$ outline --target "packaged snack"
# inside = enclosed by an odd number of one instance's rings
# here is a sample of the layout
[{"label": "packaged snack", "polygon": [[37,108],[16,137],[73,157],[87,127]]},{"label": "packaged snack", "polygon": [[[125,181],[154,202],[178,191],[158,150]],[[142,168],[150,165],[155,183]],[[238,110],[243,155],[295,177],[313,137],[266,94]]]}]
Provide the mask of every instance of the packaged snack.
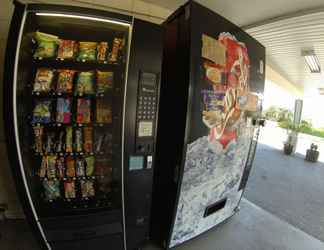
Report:
[{"label": "packaged snack", "polygon": [[68,154],[69,153],[73,152],[73,130],[71,126],[67,126],[69,127],[66,127],[66,131],[65,144],[65,150]]},{"label": "packaged snack", "polygon": [[84,127],[83,132],[84,138],[83,136],[84,140],[83,147],[85,152],[89,153],[93,151],[93,146],[92,133],[92,129],[93,131],[92,127]]},{"label": "packaged snack", "polygon": [[59,93],[72,93],[73,89],[73,80],[75,72],[75,70],[61,69],[63,70],[58,70],[58,78],[57,82],[56,91]]},{"label": "packaged snack", "polygon": [[66,159],[66,176],[69,177],[75,177],[76,173],[75,175],[75,159],[74,161],[73,157],[69,156]]},{"label": "packaged snack", "polygon": [[109,103],[102,99],[97,99],[96,112],[96,119],[97,123],[111,123],[112,121],[112,111],[111,107]]},{"label": "packaged snack", "polygon": [[79,42],[79,51],[77,56],[77,60],[80,61],[94,61],[96,60],[97,50],[97,43],[95,42]]},{"label": "packaged snack", "polygon": [[82,152],[83,146],[83,141],[82,128],[79,128],[75,129],[75,151],[78,152]]},{"label": "packaged snack", "polygon": [[35,126],[34,128],[33,126],[34,134],[34,149],[36,153],[42,153],[43,147],[43,136],[44,128],[41,126]]},{"label": "packaged snack", "polygon": [[65,161],[64,157],[58,157],[56,161],[56,166],[57,174],[58,178],[62,179],[65,178]]},{"label": "packaged snack", "polygon": [[71,99],[69,98],[58,98],[57,101],[56,118],[56,122],[65,124],[70,123],[71,119]]},{"label": "packaged snack", "polygon": [[65,198],[70,199],[76,198],[75,186],[75,182],[73,181],[65,181],[64,184],[65,194]]},{"label": "packaged snack", "polygon": [[43,156],[42,159],[41,166],[39,172],[39,176],[42,178],[44,178],[46,175],[47,170],[48,162],[47,156]]},{"label": "packaged snack", "polygon": [[47,178],[51,179],[52,178],[56,178],[56,156],[47,156]]},{"label": "packaged snack", "polygon": [[94,168],[95,158],[92,156],[87,156],[89,157],[85,157],[86,169],[86,175],[88,176],[92,176],[94,172]]},{"label": "packaged snack", "polygon": [[48,131],[46,136],[45,147],[45,153],[48,154],[54,152],[55,148],[55,133],[53,132]]},{"label": "packaged snack", "polygon": [[108,89],[112,89],[113,85],[113,72],[105,71],[101,71],[97,70],[97,93],[105,93]]},{"label": "packaged snack", "polygon": [[73,40],[63,40],[61,39],[59,43],[58,55],[57,58],[62,60],[65,59],[72,59],[75,57],[77,50],[77,42]]},{"label": "packaged snack", "polygon": [[111,167],[110,160],[106,158],[97,158],[95,164],[95,175],[100,176],[102,176],[110,173],[112,169]]},{"label": "packaged snack", "polygon": [[91,102],[89,99],[80,98],[77,102],[77,123],[90,123],[91,121]]},{"label": "packaged snack", "polygon": [[51,121],[51,101],[49,100],[37,100],[33,112],[33,117],[32,122],[35,123],[50,123]]},{"label": "packaged snack", "polygon": [[54,70],[53,70],[46,68],[39,68],[37,70],[34,82],[33,89],[34,92],[42,92],[46,93],[52,90],[52,84],[54,76]]},{"label": "packaged snack", "polygon": [[103,62],[107,61],[108,55],[108,43],[106,42],[99,42],[97,46],[97,61],[102,62]]},{"label": "packaged snack", "polygon": [[85,176],[85,160],[82,158],[77,158],[76,161],[76,176],[80,177]]},{"label": "packaged snack", "polygon": [[102,178],[97,179],[97,186],[98,194],[101,195],[105,196],[106,195],[112,191],[111,188],[111,182],[112,180],[111,175],[107,175]]},{"label": "packaged snack", "polygon": [[63,150],[64,142],[64,136],[65,134],[63,130],[59,131],[58,137],[56,139],[56,152],[61,153],[59,152],[63,152],[64,148]]},{"label": "packaged snack", "polygon": [[94,93],[94,89],[93,87],[95,76],[93,71],[86,71],[84,72],[79,72],[77,76],[76,89],[76,94],[92,94]]},{"label": "packaged snack", "polygon": [[122,42],[123,42],[121,38],[114,38],[113,43],[113,45],[111,53],[109,58],[109,62],[112,63],[116,63],[118,59],[119,53],[120,50],[122,46]]},{"label": "packaged snack", "polygon": [[95,132],[94,147],[96,153],[106,153],[111,154],[112,152],[112,134],[104,131],[100,131],[96,130]]},{"label": "packaged snack", "polygon": [[55,57],[59,41],[58,37],[53,35],[40,32],[36,32],[35,35],[35,39],[37,42],[38,47],[37,48],[34,54],[34,58],[40,58],[38,59],[46,58],[50,58]]},{"label": "packaged snack", "polygon": [[50,200],[54,200],[61,197],[60,190],[60,184],[59,180],[55,179],[50,180],[44,179],[43,182],[44,192],[45,196],[45,200],[50,201]]},{"label": "packaged snack", "polygon": [[92,197],[95,196],[94,182],[90,180],[81,180],[81,189],[82,197],[84,198],[88,197]]}]

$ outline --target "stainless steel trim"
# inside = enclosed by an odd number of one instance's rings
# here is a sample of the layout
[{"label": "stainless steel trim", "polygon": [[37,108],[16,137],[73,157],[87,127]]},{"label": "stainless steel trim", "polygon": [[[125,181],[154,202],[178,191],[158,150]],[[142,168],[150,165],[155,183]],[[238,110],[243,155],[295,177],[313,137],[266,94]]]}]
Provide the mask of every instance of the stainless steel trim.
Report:
[{"label": "stainless steel trim", "polygon": [[134,22],[134,17],[132,17],[132,21],[130,26],[129,27],[128,47],[127,58],[127,62],[125,72],[124,96],[123,105],[123,109],[122,130],[122,141],[121,139],[122,147],[122,154],[121,161],[122,168],[121,172],[122,176],[122,205],[123,221],[124,241],[124,250],[127,250],[126,243],[126,227],[125,208],[125,196],[124,191],[125,193],[124,182],[124,159],[125,155],[124,153],[125,147],[124,142],[125,144],[125,134],[124,136],[125,130],[125,124],[126,100],[127,94],[128,74],[130,56],[130,52],[132,39],[132,35]]},{"label": "stainless steel trim", "polygon": [[32,200],[27,181],[23,165],[22,157],[20,149],[19,136],[19,134],[17,122],[17,109],[16,102],[17,80],[18,66],[19,56],[19,52],[20,50],[23,31],[26,19],[27,11],[27,5],[26,5],[23,16],[19,33],[17,44],[14,67],[13,86],[13,111],[14,125],[15,137],[17,148],[18,158],[23,181],[26,191],[29,203],[33,214],[40,232],[43,239],[46,244],[48,249],[51,250],[51,248],[47,241],[42,227],[40,223]]}]

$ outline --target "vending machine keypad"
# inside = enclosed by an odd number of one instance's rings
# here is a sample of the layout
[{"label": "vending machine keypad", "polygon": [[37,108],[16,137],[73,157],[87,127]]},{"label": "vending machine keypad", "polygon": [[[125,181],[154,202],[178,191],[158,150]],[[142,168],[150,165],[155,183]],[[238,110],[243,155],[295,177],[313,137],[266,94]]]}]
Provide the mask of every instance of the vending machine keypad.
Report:
[{"label": "vending machine keypad", "polygon": [[136,130],[136,153],[149,154],[153,152],[154,139],[156,119],[157,99],[157,74],[140,71],[139,85],[137,105]]}]

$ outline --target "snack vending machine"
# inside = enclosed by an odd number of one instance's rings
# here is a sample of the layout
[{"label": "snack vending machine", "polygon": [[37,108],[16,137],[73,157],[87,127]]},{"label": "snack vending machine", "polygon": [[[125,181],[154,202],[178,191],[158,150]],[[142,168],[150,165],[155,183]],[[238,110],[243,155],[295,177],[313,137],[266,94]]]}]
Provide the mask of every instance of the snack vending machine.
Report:
[{"label": "snack vending machine", "polygon": [[231,216],[237,211],[253,161],[260,119],[262,94],[264,88],[265,48],[241,29],[210,10],[191,0],[170,16],[164,24],[164,43],[160,97],[159,120],[157,138],[157,146],[154,176],[152,223],[151,238],[168,249],[194,238],[219,224]]},{"label": "snack vending machine", "polygon": [[156,126],[162,46],[162,35],[160,26],[126,16],[97,10],[57,5],[23,4],[15,2],[15,9],[10,30],[6,55],[4,95],[4,116],[6,128],[8,153],[17,188],[27,219],[43,249],[113,249],[135,249],[149,237],[149,225]]}]

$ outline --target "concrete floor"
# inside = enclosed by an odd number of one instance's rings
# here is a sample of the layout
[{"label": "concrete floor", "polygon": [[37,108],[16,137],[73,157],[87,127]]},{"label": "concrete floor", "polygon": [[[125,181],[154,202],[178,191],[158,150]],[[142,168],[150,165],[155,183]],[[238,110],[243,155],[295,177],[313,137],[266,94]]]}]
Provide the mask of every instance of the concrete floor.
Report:
[{"label": "concrete floor", "polygon": [[[259,143],[253,168],[241,206],[241,210],[227,222],[197,238],[173,249],[178,250],[318,250],[324,250],[324,163],[318,163],[314,164],[305,162],[300,156],[286,156],[271,143],[265,144],[265,138],[261,136],[261,143]],[[38,250],[37,244],[33,239],[28,227],[22,219],[14,221],[0,222],[0,250]],[[156,246],[150,245],[143,249],[147,250],[159,250]],[[278,147],[281,142],[276,142]]]},{"label": "concrete floor", "polygon": [[245,193],[246,198],[258,206],[286,221],[292,225],[299,228],[312,236],[324,241],[324,163],[320,162],[316,163],[311,163],[304,161],[305,160],[297,155],[291,156],[283,155],[282,150],[275,149],[263,144],[259,144],[254,164]]}]

